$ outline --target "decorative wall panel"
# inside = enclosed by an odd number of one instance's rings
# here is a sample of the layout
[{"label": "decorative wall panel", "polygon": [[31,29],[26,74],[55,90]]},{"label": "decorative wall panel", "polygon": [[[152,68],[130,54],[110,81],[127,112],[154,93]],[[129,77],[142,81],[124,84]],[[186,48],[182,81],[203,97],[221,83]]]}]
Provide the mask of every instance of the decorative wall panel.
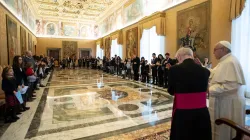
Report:
[{"label": "decorative wall panel", "polygon": [[78,46],[77,48],[77,42],[75,41],[62,41],[63,56],[64,57],[68,57],[77,56],[76,53],[77,55],[77,50]]}]

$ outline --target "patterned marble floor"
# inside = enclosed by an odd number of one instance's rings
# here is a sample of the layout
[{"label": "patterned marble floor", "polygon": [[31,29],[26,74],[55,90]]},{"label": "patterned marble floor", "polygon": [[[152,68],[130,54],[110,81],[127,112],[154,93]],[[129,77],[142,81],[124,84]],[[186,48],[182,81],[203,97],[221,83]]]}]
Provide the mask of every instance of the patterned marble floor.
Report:
[{"label": "patterned marble floor", "polygon": [[24,122],[28,127],[19,136],[19,132],[13,136],[8,137],[9,128],[0,139],[29,139],[38,140],[43,139],[54,140],[52,139],[63,140],[77,139],[92,140],[102,139],[106,140],[155,139],[161,139],[168,140],[172,110],[172,97],[163,89],[149,85],[122,79],[118,77],[111,76],[95,70],[78,69],[76,70],[55,70],[47,84],[47,87],[43,89],[37,100],[37,109],[32,112],[27,118],[28,125]]}]

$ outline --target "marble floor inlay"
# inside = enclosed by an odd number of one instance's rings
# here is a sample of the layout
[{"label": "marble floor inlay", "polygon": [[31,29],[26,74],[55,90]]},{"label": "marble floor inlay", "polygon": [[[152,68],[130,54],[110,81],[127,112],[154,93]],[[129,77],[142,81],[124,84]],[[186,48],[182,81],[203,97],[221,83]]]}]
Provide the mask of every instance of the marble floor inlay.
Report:
[{"label": "marble floor inlay", "polygon": [[[11,130],[6,130],[1,139],[9,139],[13,140],[26,139],[38,140],[42,139],[57,140],[64,140],[77,139],[90,140],[105,139],[109,140],[136,139],[150,139],[156,135],[163,134],[168,140],[172,111],[172,107],[173,97],[169,95],[165,89],[159,88],[148,84],[126,80],[120,78],[115,76],[106,74],[96,70],[78,69],[73,70],[55,70],[48,81],[47,86],[40,94],[37,94],[37,105],[33,107],[33,111],[28,117],[27,115],[27,129],[21,132],[25,134],[15,134],[15,136],[9,136]],[[19,123],[26,123],[17,121],[9,126],[14,127]]]}]

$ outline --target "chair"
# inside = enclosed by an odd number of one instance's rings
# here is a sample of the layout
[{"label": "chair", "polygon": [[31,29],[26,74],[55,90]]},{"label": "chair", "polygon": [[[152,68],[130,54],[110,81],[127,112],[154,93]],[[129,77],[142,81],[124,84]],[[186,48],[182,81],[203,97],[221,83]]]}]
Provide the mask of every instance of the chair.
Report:
[{"label": "chair", "polygon": [[[217,119],[215,122],[217,126],[218,125],[224,124],[229,126],[236,130],[236,137],[231,140],[242,140],[244,136],[244,135],[250,137],[250,131],[242,126],[239,125],[232,121],[225,118],[219,118],[221,119]],[[250,110],[246,110],[246,114],[250,114]]]}]

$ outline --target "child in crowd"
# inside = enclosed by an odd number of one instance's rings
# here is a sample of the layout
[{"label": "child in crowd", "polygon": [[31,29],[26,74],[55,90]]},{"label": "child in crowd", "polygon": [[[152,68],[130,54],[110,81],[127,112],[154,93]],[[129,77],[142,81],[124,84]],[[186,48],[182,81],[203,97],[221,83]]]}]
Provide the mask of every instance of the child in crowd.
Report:
[{"label": "child in crowd", "polygon": [[[32,68],[32,63],[30,62],[28,62],[26,66],[26,73],[25,71],[27,78],[28,84],[31,88],[33,94],[34,89],[35,90],[39,90],[39,88],[38,88],[40,85],[39,86],[40,82],[38,78],[37,78],[36,74]],[[32,97],[35,97],[35,95],[32,95]]]},{"label": "child in crowd", "polygon": [[132,67],[131,60],[129,57],[126,63],[126,75],[128,79],[132,79],[132,75],[131,71]]},{"label": "child in crowd", "polygon": [[26,73],[27,79],[29,83],[33,83],[36,82],[37,79],[36,74],[35,74],[33,69],[32,68],[32,63],[30,62],[27,63]]},{"label": "child in crowd", "polygon": [[6,106],[7,106],[6,112],[4,118],[5,116],[5,123],[9,123],[17,121],[19,118],[16,114],[16,105],[18,105],[18,101],[15,95],[18,91],[18,86],[16,81],[14,77],[14,73],[11,67],[6,67],[3,69],[2,78],[3,78],[2,83],[2,88],[5,93]]},{"label": "child in crowd", "polygon": [[150,68],[147,60],[145,60],[145,66],[142,72],[142,82],[146,82],[146,80],[148,84],[149,82],[149,72]]}]

